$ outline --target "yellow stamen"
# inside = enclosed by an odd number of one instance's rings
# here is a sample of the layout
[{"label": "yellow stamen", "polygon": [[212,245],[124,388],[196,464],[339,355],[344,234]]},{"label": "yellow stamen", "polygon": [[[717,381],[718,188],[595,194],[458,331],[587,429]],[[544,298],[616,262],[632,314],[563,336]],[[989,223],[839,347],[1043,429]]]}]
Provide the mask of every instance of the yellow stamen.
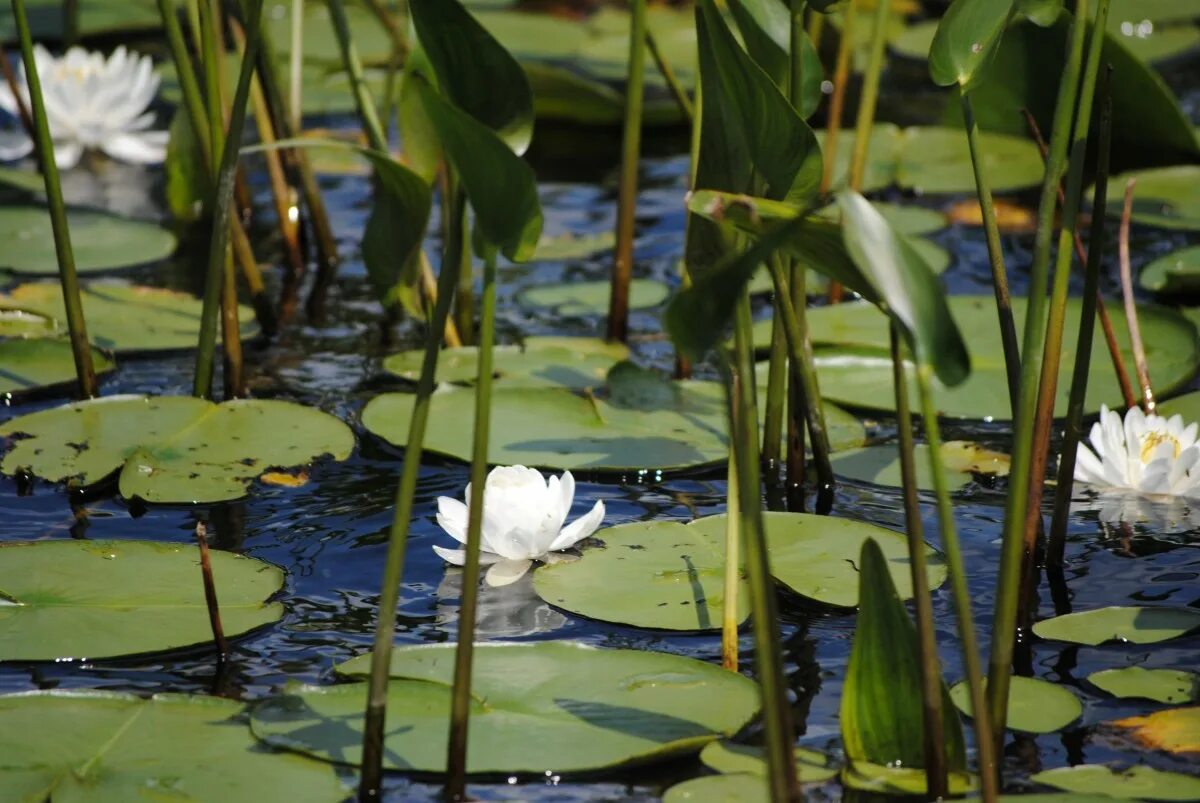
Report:
[{"label": "yellow stamen", "polygon": [[1153,452],[1160,444],[1169,442],[1173,445],[1174,457],[1178,457],[1181,451],[1181,446],[1178,440],[1168,433],[1157,431],[1145,433],[1142,437],[1140,457],[1143,463],[1148,462]]}]

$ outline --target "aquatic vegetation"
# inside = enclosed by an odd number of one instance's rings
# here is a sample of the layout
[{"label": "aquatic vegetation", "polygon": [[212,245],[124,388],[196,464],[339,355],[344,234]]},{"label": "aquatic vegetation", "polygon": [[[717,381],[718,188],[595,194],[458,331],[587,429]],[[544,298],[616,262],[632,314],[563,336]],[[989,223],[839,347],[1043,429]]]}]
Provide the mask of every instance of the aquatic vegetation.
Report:
[{"label": "aquatic vegetation", "polygon": [[1148,415],[1136,407],[1129,409],[1123,419],[1119,413],[1102,406],[1099,419],[1089,433],[1090,446],[1079,444],[1075,470],[1075,479],[1095,487],[1131,489],[1145,494],[1188,497],[1200,495],[1200,470],[1193,476],[1192,469],[1200,458],[1200,446],[1196,445],[1197,430],[1200,426],[1193,422],[1185,426],[1181,415],[1164,418],[1152,413]]}]

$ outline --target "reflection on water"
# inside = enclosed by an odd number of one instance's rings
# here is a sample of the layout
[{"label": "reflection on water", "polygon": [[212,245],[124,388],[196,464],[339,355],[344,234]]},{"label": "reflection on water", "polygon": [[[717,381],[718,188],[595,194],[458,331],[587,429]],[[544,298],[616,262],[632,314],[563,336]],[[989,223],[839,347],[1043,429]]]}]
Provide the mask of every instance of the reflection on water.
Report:
[{"label": "reflection on water", "polygon": [[[533,588],[533,573],[529,572],[515,583],[502,587],[493,587],[483,584],[479,588],[476,627],[476,640],[544,635],[563,628],[568,622],[568,617],[539,598]],[[438,625],[448,630],[458,621],[459,605],[462,589],[462,570],[448,567],[436,591],[437,603]]]},{"label": "reflection on water", "polygon": [[1126,489],[1105,489],[1097,493],[1092,493],[1073,499],[1070,510],[1074,514],[1094,513],[1103,524],[1112,526],[1127,525],[1132,526],[1137,525],[1156,532],[1175,535],[1200,530],[1200,503],[1186,498],[1163,495],[1147,495]]}]

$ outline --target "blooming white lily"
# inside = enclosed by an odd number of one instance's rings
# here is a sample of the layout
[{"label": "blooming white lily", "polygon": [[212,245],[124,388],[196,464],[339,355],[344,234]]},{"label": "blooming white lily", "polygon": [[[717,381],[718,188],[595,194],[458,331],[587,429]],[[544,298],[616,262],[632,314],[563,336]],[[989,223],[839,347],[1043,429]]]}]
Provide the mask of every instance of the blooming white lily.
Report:
[{"label": "blooming white lily", "polygon": [[1200,498],[1200,446],[1196,441],[1198,426],[1195,422],[1184,427],[1181,415],[1164,418],[1154,414],[1146,415],[1137,406],[1128,410],[1123,421],[1118,413],[1102,406],[1100,420],[1092,427],[1089,437],[1091,449],[1082,443],[1078,446],[1074,479],[1100,487],[1131,489],[1147,495],[1176,496]]},{"label": "blooming white lily", "polygon": [[[65,169],[76,165],[85,149],[100,150],[116,160],[141,164],[161,163],[165,157],[168,132],[149,130],[155,115],[146,111],[158,90],[160,78],[154,73],[150,57],[134,55],[121,45],[106,60],[103,55],[72,46],[61,58],[53,57],[42,45],[36,45],[34,53],[57,165]],[[22,129],[5,131],[0,143],[0,160],[21,159],[33,151],[33,143]],[[8,85],[0,81],[0,107],[16,118],[19,109],[16,98]],[[29,106],[29,94],[22,67],[18,82],[24,102]]]},{"label": "blooming white lily", "polygon": [[[489,566],[486,576],[487,584],[494,586],[507,585],[521,578],[531,567],[533,562],[552,559],[550,553],[568,549],[597,530],[603,519],[605,511],[603,501],[597,501],[590,511],[567,526],[563,526],[572,506],[575,484],[571,472],[545,480],[539,471],[522,466],[495,467],[486,478],[481,539],[481,565]],[[437,521],[444,530],[462,544],[466,543],[468,523],[468,505],[448,497],[438,497]],[[434,551],[449,563],[460,566],[466,562],[465,549],[450,549],[434,546]],[[468,483],[465,498],[470,499],[471,487]]]}]

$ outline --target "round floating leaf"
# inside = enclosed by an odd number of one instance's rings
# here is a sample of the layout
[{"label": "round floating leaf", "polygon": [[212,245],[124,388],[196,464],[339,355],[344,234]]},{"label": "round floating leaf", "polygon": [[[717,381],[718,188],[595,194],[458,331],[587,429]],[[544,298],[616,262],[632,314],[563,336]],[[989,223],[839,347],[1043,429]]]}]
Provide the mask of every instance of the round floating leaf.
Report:
[{"label": "round floating leaf", "polygon": [[[95,345],[117,352],[147,352],[196,348],[197,343],[202,302],[190,294],[166,289],[134,285],[118,280],[101,280],[83,284],[81,296],[89,337]],[[66,316],[61,288],[56,281],[21,284],[0,297],[0,308],[18,308],[38,313],[54,320],[59,331],[66,332]],[[239,330],[243,340],[253,338],[260,333],[251,307],[239,305]]]},{"label": "round floating leaf", "polygon": [[[838,475],[858,481],[893,487],[902,486],[899,455],[894,444],[872,446],[840,452],[832,456],[833,468]],[[941,445],[941,461],[946,470],[946,480],[951,491],[959,490],[971,482],[975,474],[1007,476],[1010,456],[988,450],[976,444],[962,441],[949,441]],[[930,464],[930,452],[927,444],[917,444],[914,449],[914,457],[918,489],[928,491],[934,490]]]},{"label": "round floating leaf", "polygon": [[[56,338],[17,338],[13,339],[0,339],[0,365],[4,366],[0,373],[0,395],[17,394],[69,383],[76,379],[76,371],[72,348],[69,340]],[[100,349],[91,348],[94,371],[99,375],[114,370],[115,362]]]},{"label": "round floating leaf", "polygon": [[1087,680],[1100,689],[1118,698],[1147,699],[1163,703],[1186,703],[1200,699],[1200,675],[1190,671],[1169,669],[1147,669],[1135,666],[1097,671],[1087,676]]},{"label": "round floating leaf", "polygon": [[[508,387],[560,387],[582,389],[603,386],[608,372],[614,365],[629,357],[627,346],[591,338],[561,337],[529,337],[522,344],[498,346],[494,349],[494,376]],[[477,377],[477,349],[473,347],[444,348],[439,356],[436,378],[439,382],[474,383]],[[406,351],[387,357],[382,365],[386,370],[412,382],[417,382],[423,361],[424,349]]]},{"label": "round floating leaf", "polygon": [[1112,727],[1128,730],[1128,734],[1142,749],[1159,750],[1175,754],[1200,754],[1200,707],[1185,707],[1160,711],[1144,716],[1136,716],[1108,723]]},{"label": "round floating leaf", "polygon": [[[747,774],[764,777],[767,773],[764,751],[761,747],[734,743],[723,740],[707,744],[700,754],[700,760],[708,767],[722,774]],[[804,783],[825,781],[836,777],[839,771],[827,756],[817,751],[798,747],[794,751],[796,759],[796,768],[800,782]]]},{"label": "round floating leaf", "polygon": [[[757,713],[760,700],[757,686],[744,677],[693,659],[643,650],[606,650],[561,641],[518,644],[479,644],[475,649],[468,772],[577,772],[637,764],[693,752],[714,739],[738,730]],[[455,645],[399,648],[393,654],[388,698],[388,728],[384,753],[385,767],[412,771],[443,772]],[[258,705],[252,713],[252,731],[265,743],[352,765],[360,762],[366,683],[301,688]],[[338,666],[340,673],[361,677],[369,671],[369,654]],[[530,738],[537,738],[537,750],[530,750]]]},{"label": "round floating leaf", "polygon": [[[0,545],[0,655],[5,660],[36,661],[70,659],[95,659],[180,648],[211,641],[212,635],[199,566],[199,550],[194,546],[140,541],[90,541],[64,540]],[[210,553],[225,634],[238,635],[280,619],[283,606],[263,601],[282,589],[283,571],[262,561],[215,550]]]},{"label": "round floating leaf", "polygon": [[1142,799],[1160,801],[1194,801],[1200,798],[1200,778],[1173,772],[1159,770],[1141,764],[1122,771],[1099,765],[1079,765],[1042,771],[1030,777],[1033,781],[1067,791],[1107,799]]},{"label": "round floating leaf", "polygon": [[[531,306],[554,308],[559,315],[578,317],[607,314],[609,305],[610,285],[609,281],[595,281],[531,287],[519,293],[518,300]],[[629,309],[643,309],[657,306],[665,301],[671,290],[663,283],[649,279],[633,279],[629,288]]]},{"label": "round floating leaf", "polygon": [[[1014,675],[1011,679],[1007,711],[1007,728],[1028,733],[1050,733],[1064,728],[1082,715],[1082,705],[1077,696],[1066,688],[1041,679]],[[965,681],[961,681],[949,689],[951,698],[960,711],[970,717],[972,713],[969,688]]]},{"label": "round floating leaf", "polygon": [[1200,294],[1200,246],[1193,246],[1176,251],[1154,260],[1144,267],[1138,278],[1140,286],[1148,291],[1165,294]]},{"label": "round floating leaf", "polygon": [[300,803],[338,803],[348,794],[330,766],[297,756],[264,751],[240,719],[243,708],[239,703],[215,697],[162,694],[146,699],[130,694],[101,691],[53,691],[0,696],[0,752],[5,758],[0,773],[0,798],[10,801],[42,801],[52,793],[54,800],[125,801],[150,799],[255,803],[268,797]]},{"label": "round floating leaf", "polygon": [[605,231],[579,235],[566,233],[555,236],[542,235],[537,245],[532,261],[567,261],[583,259],[611,249],[615,246],[615,232],[608,230]]},{"label": "round floating leaf", "polygon": [[1035,623],[1032,630],[1040,638],[1094,646],[1115,640],[1138,644],[1151,644],[1180,636],[1200,627],[1200,611],[1184,608],[1111,606],[1093,610],[1058,616]]},{"label": "round floating leaf", "polygon": [[92,485],[120,470],[119,486],[122,496],[164,503],[204,503],[244,497],[248,484],[269,468],[301,466],[324,454],[343,461],[353,448],[353,432],[338,419],[320,411],[280,400],[232,400],[219,405],[191,397],[114,396],[74,403],[15,418],[0,425],[0,436],[18,436],[0,466],[5,474],[27,471],[44,480]]},{"label": "round floating leaf", "polygon": [[762,776],[742,773],[698,777],[673,785],[664,792],[662,799],[663,803],[767,803],[771,800],[770,791]]},{"label": "round floating leaf", "polygon": [[[1124,188],[1129,178],[1136,178],[1137,182],[1134,192],[1132,220],[1141,224],[1169,229],[1200,230],[1200,165],[1179,165],[1129,173],[1110,179],[1110,186]],[[1120,217],[1123,206],[1123,193],[1118,193],[1108,199],[1107,214],[1113,217]]]},{"label": "round floating leaf", "polygon": [[1185,422],[1200,421],[1200,391],[1194,391],[1167,400],[1158,404],[1157,411],[1160,416],[1170,417],[1174,415],[1181,415]]},{"label": "round floating leaf", "polygon": [[[850,789],[884,795],[911,796],[927,796],[926,774],[923,768],[885,766],[863,761],[852,761],[842,770],[841,779],[844,786]],[[953,771],[949,773],[949,793],[954,796],[966,795],[978,788],[978,778],[965,772]]]},{"label": "round floating leaf", "polygon": [[29,311],[17,309],[5,309],[0,306],[0,337],[34,337],[53,336],[56,331],[56,325],[53,320],[45,316]]},{"label": "round floating leaf", "polygon": [[[138,221],[99,211],[76,209],[68,211],[68,222],[77,270],[84,273],[130,267],[165,259],[175,251],[176,238],[167,230],[153,223]],[[0,211],[0,241],[6,244],[4,256],[0,258],[0,268],[20,273],[47,275],[57,274],[58,263],[49,214],[45,208],[34,206],[5,206]]]}]

